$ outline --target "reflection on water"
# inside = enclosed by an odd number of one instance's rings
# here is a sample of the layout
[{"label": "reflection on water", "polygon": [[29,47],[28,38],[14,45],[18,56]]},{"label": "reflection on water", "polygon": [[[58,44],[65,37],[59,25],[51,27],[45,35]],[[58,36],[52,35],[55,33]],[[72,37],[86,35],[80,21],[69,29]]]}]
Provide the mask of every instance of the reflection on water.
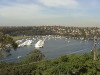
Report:
[{"label": "reflection on water", "polygon": [[[92,48],[93,44],[93,40],[84,41],[80,40],[69,39],[61,38],[63,39],[55,38],[57,39],[52,38],[51,39],[47,39],[45,42],[44,47],[40,49],[46,56],[47,57],[51,59],[61,56],[67,54],[75,54],[73,53],[77,54],[86,53],[84,52],[89,53],[90,53],[93,47]],[[34,44],[39,40],[34,40],[34,41],[31,46],[27,46],[20,48],[17,49],[17,51],[11,51],[11,53],[12,55],[6,58],[2,59],[2,61],[5,61],[10,62],[8,61],[12,62],[16,62],[21,60],[25,58],[26,54],[27,54],[31,51],[35,49],[34,46]],[[100,47],[99,42],[100,44],[100,41],[98,41],[97,47]]]}]

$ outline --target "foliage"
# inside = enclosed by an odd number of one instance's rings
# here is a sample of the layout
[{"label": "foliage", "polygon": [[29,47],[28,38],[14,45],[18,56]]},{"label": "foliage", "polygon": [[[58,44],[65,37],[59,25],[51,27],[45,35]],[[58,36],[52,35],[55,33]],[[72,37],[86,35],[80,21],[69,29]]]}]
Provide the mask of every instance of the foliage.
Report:
[{"label": "foliage", "polygon": [[21,62],[27,63],[31,62],[35,62],[43,60],[45,57],[45,56],[40,50],[36,49],[32,51],[28,54],[26,59]]},{"label": "foliage", "polygon": [[15,43],[15,41],[11,36],[7,35],[4,34],[0,32],[0,56],[2,56],[1,50],[2,51],[10,52],[11,48],[16,49],[17,47],[17,43]]},{"label": "foliage", "polygon": [[97,56],[100,61],[100,48],[98,48],[97,51]]},{"label": "foliage", "polygon": [[[80,55],[74,55],[76,54],[69,55],[65,55],[55,59],[51,60],[47,60],[41,61],[44,60],[40,58],[39,60],[38,57],[37,57],[37,61],[35,57],[40,55],[41,55],[42,58],[41,52],[42,54],[42,52],[38,50],[33,50],[32,53],[29,54],[30,57],[26,58],[26,59],[22,61],[26,61],[27,63],[23,62],[15,63],[7,63],[1,62],[0,65],[0,75],[99,75],[100,73],[100,62],[99,60],[95,61],[93,60],[91,55],[89,54],[85,54],[87,53]],[[36,54],[38,55],[35,55]],[[30,58],[30,61],[29,59]],[[35,63],[32,63],[33,62]],[[27,61],[26,60],[27,59]]]},{"label": "foliage", "polygon": [[100,28],[94,27],[73,27],[59,26],[25,26],[27,27],[23,26],[25,27],[22,26],[20,27],[0,27],[0,32],[3,32],[4,34],[8,34],[12,36],[27,36],[42,35],[59,35],[69,37],[67,38],[72,37],[76,39],[79,38],[89,39],[93,39],[94,35],[96,35],[99,39],[100,35]]}]

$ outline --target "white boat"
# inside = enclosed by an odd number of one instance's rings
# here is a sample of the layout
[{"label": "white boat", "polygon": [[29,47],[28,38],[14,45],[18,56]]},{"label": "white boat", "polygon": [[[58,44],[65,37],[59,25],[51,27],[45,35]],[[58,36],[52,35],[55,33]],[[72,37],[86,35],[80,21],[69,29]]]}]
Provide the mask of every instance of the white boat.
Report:
[{"label": "white boat", "polygon": [[44,40],[40,40],[35,44],[35,48],[42,48],[44,45]]},{"label": "white boat", "polygon": [[20,43],[24,40],[17,40],[16,43]]},{"label": "white boat", "polygon": [[32,40],[26,40],[28,41],[24,42],[26,46],[28,46],[32,44]]},{"label": "white boat", "polygon": [[18,47],[29,46],[31,45],[33,41],[31,40],[26,40],[26,41],[18,45]]}]

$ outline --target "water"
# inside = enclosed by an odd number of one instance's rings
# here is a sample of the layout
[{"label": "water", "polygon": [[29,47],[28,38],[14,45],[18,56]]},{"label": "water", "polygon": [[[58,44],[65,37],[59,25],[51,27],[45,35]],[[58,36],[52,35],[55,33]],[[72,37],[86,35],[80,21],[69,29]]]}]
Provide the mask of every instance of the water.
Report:
[{"label": "water", "polygon": [[[45,55],[47,58],[53,59],[61,56],[67,54],[79,54],[86,53],[90,53],[93,48],[93,40],[84,41],[80,40],[69,39],[61,38],[63,39],[59,39],[55,38],[57,39],[52,38],[50,39],[48,41],[48,38],[45,42],[44,47],[40,49]],[[35,40],[33,44],[31,45],[33,46],[27,46],[20,48],[19,48],[15,51],[11,51],[11,53],[12,55],[2,59],[1,61],[0,59],[0,61],[13,62],[17,62],[25,58],[26,55],[31,51],[35,49],[34,46],[34,44],[39,40]],[[98,41],[97,47],[100,47],[99,42],[100,44],[100,41]]]}]

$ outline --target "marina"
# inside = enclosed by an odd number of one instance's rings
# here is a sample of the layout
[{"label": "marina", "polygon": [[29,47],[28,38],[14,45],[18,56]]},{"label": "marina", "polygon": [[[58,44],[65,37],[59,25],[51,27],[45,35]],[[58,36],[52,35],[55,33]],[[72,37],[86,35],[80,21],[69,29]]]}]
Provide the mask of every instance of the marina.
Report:
[{"label": "marina", "polygon": [[[75,39],[60,37],[55,37],[51,38],[53,37],[47,37],[45,40],[45,44],[43,38],[45,37],[40,38],[42,37],[35,38],[31,37],[30,38],[22,39],[20,39],[20,44],[21,42],[19,49],[18,47],[16,51],[14,51],[14,50],[10,52],[11,54],[11,55],[5,58],[1,59],[0,60],[1,61],[12,62],[16,62],[20,61],[25,58],[26,58],[27,54],[33,50],[35,49],[39,49],[40,50],[44,53],[47,58],[52,59],[59,57],[63,55],[75,54],[90,53],[91,53],[91,51],[93,48],[93,40],[85,40]],[[97,47],[100,47],[100,43],[99,45],[100,41],[98,39],[97,42]],[[21,44],[25,44],[23,45],[21,47]]]}]

